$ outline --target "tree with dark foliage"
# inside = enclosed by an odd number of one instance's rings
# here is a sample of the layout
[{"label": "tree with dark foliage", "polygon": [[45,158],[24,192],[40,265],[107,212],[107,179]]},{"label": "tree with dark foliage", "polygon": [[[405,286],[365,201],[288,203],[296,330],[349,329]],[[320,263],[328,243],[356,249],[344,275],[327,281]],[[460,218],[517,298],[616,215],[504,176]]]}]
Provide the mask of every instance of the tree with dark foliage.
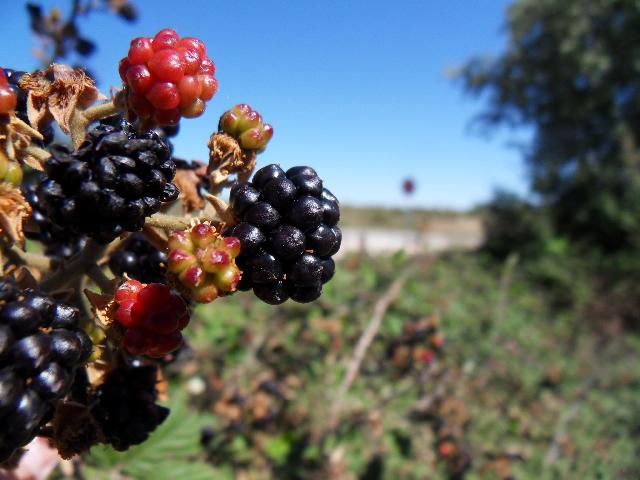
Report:
[{"label": "tree with dark foliage", "polygon": [[550,214],[556,233],[582,245],[594,246],[606,253],[640,247],[640,157],[638,149],[640,130],[640,5],[632,0],[518,0],[508,9],[507,26],[510,41],[505,52],[493,60],[474,58],[465,65],[459,75],[466,91],[473,94],[489,94],[489,107],[481,118],[487,125],[534,126],[534,139],[526,155],[533,191]]}]

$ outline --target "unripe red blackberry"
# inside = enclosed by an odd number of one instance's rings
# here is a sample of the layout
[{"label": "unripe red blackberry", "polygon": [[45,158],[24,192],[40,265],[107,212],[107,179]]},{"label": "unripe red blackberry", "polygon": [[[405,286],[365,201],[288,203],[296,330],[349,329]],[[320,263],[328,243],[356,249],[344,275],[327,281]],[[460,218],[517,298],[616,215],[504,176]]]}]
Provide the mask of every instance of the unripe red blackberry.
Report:
[{"label": "unripe red blackberry", "polygon": [[79,328],[79,310],[69,305],[57,302],[43,293],[28,289],[20,291],[10,280],[0,279],[0,426],[0,462],[6,460],[15,450],[31,441],[43,425],[50,420],[53,410],[53,402],[67,395],[74,379],[75,369],[88,360],[92,351],[92,343],[86,333]]},{"label": "unripe red blackberry", "polygon": [[156,387],[157,379],[157,366],[121,366],[108,373],[104,381],[96,390],[91,406],[91,412],[100,425],[106,441],[119,451],[125,451],[131,446],[144,442],[148,437],[167,417],[170,410],[156,403],[158,392]]},{"label": "unripe red blackberry", "polygon": [[115,314],[115,319],[125,330],[123,344],[127,351],[134,355],[146,355],[152,357],[161,357],[175,350],[181,345],[183,340],[180,332],[189,324],[189,312],[187,306],[180,296],[172,292],[169,286],[157,283],[143,284],[136,280],[127,280],[116,290],[115,300],[118,304],[118,308]]},{"label": "unripe red blackberry", "polygon": [[87,139],[75,153],[61,147],[51,148],[53,156],[45,164],[46,177],[38,186],[38,198],[42,208],[54,224],[69,229],[77,234],[85,234],[101,242],[109,242],[125,231],[136,231],[142,228],[145,217],[157,212],[161,207],[162,203],[175,200],[179,193],[176,186],[171,182],[175,173],[175,165],[172,160],[170,146],[155,130],[138,134],[129,122],[121,121],[115,126],[103,123],[90,130]]},{"label": "unripe red blackberry", "polygon": [[128,103],[130,110],[142,119],[152,120],[159,125],[176,125],[182,117],[193,118],[201,115],[205,109],[205,102],[213,97],[218,87],[217,81],[214,77],[215,65],[207,55],[204,43],[197,39],[189,37],[180,38],[174,29],[164,29],[157,33],[155,37],[139,37],[132,40],[128,55],[121,60],[119,70],[121,78],[127,87]]},{"label": "unripe red blackberry", "polygon": [[313,301],[319,297],[323,285],[333,277],[335,266],[331,256],[338,252],[343,235],[337,225],[339,218],[339,204],[335,196],[326,189],[314,169],[305,166],[293,167],[285,173],[278,165],[272,164],[264,167],[255,173],[251,182],[235,184],[230,193],[230,206],[240,222],[224,233],[239,238],[242,249],[237,261],[244,274],[237,288],[244,291],[253,288],[255,295],[269,304],[280,304],[289,298],[302,303]]},{"label": "unripe red blackberry", "polygon": [[220,296],[235,292],[242,273],[234,261],[240,251],[240,241],[234,237],[222,237],[208,222],[193,226],[190,230],[172,232],[169,237],[168,271],[176,276],[181,285],[190,292],[190,296],[195,302],[206,303],[210,302]]}]

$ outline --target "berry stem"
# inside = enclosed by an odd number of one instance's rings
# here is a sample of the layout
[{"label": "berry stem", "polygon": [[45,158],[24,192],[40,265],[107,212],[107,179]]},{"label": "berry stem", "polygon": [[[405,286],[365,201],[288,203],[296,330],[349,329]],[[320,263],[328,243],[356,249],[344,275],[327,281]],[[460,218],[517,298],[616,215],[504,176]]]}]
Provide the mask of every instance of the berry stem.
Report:
[{"label": "berry stem", "polygon": [[46,256],[23,251],[15,245],[9,245],[4,238],[0,238],[0,250],[6,255],[10,262],[16,265],[26,265],[31,266],[41,271],[46,272],[55,267],[60,263],[56,260]]},{"label": "berry stem", "polygon": [[87,272],[87,274],[91,279],[100,289],[104,293],[113,293],[113,284],[111,280],[103,271],[98,265],[92,265]]},{"label": "berry stem", "polygon": [[72,115],[70,125],[70,133],[73,144],[76,149],[81,145],[85,138],[87,128],[89,124],[95,121],[109,117],[124,111],[124,97],[122,92],[119,92],[111,101],[92,106],[84,110],[75,109]]},{"label": "berry stem", "polygon": [[64,288],[80,274],[86,273],[95,265],[97,265],[98,261],[103,255],[107,247],[92,240],[88,240],[86,247],[78,253],[72,260],[47,278],[42,281],[40,288],[45,292],[52,291]]},{"label": "berry stem", "polygon": [[232,210],[228,204],[219,198],[215,196],[205,192],[204,196],[205,200],[207,200],[214,209],[219,219],[223,222],[228,226],[235,225],[237,222]]},{"label": "berry stem", "polygon": [[143,228],[142,233],[147,240],[156,248],[161,251],[166,251],[167,247],[167,240],[166,236],[162,234],[155,228],[146,224]]},{"label": "berry stem", "polygon": [[[191,226],[191,219],[189,218],[174,216],[160,213],[156,213],[146,219],[145,226],[156,227],[168,230],[180,230],[185,229]],[[218,219],[210,218],[199,218],[200,222],[208,221],[214,223],[218,223]]]}]

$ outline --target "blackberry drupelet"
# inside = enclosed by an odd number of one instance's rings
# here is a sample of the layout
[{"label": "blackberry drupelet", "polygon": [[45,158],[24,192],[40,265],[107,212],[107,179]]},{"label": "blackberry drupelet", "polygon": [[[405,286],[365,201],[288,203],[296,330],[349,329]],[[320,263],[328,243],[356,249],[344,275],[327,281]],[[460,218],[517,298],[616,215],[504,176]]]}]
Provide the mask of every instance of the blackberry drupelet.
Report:
[{"label": "blackberry drupelet", "polygon": [[[26,72],[13,70],[14,69],[3,68],[4,72],[7,78],[8,84],[13,88],[17,95],[16,115],[23,121],[29,124],[27,113],[27,93],[19,87],[19,81]],[[41,145],[49,145],[54,139],[54,131],[52,126],[49,126],[41,132],[44,138],[43,142],[35,142]]]},{"label": "blackberry drupelet", "polygon": [[109,259],[109,267],[115,275],[122,276],[126,274],[131,278],[138,280],[144,283],[164,283],[167,265],[167,255],[163,252],[157,249],[140,234],[134,234],[125,247],[114,252]]},{"label": "blackberry drupelet", "polygon": [[37,193],[37,187],[44,179],[45,175],[39,172],[33,171],[22,184],[21,188],[23,195],[32,208],[32,213],[31,218],[38,228],[39,232],[32,232],[27,230],[25,233],[26,237],[32,240],[40,241],[44,247],[44,253],[49,256],[65,258],[66,259],[71,257],[85,246],[86,242],[86,236],[79,234],[73,232],[70,227],[59,226],[51,222],[43,209]]},{"label": "blackberry drupelet", "polygon": [[342,235],[337,223],[340,216],[338,199],[324,186],[314,169],[304,166],[294,167],[285,172],[277,165],[273,164],[264,167],[256,172],[251,182],[237,184],[230,190],[230,206],[240,222],[228,230],[225,235],[240,238],[242,248],[236,262],[243,272],[242,278],[238,285],[239,290],[253,290],[257,297],[269,304],[279,304],[289,299],[303,303],[313,301],[321,295],[322,285],[333,277],[335,265],[331,257],[340,249]]},{"label": "blackberry drupelet", "polygon": [[85,234],[102,243],[108,243],[124,231],[138,231],[143,227],[145,218],[160,210],[162,203],[175,200],[179,193],[177,187],[171,182],[175,174],[175,165],[171,158],[170,145],[153,130],[139,135],[129,122],[122,120],[118,126],[102,123],[90,130],[86,140],[75,153],[61,146],[50,147],[52,158],[46,161],[45,169],[47,176],[38,186],[38,197],[45,212],[56,225],[69,228],[77,234]]},{"label": "blackberry drupelet", "polygon": [[40,292],[29,289],[20,291],[10,280],[0,279],[0,426],[0,462],[7,460],[15,450],[27,444],[36,436],[40,428],[51,419],[55,401],[66,396],[70,390],[77,367],[87,361],[92,351],[91,339],[79,328],[79,309],[64,303],[60,303]]},{"label": "blackberry drupelet", "polygon": [[103,384],[98,387],[96,391],[92,409],[92,413],[100,425],[107,441],[118,451],[125,451],[131,446],[144,442],[148,437],[167,417],[170,410],[155,403],[157,398],[157,366],[121,366],[109,372]]}]

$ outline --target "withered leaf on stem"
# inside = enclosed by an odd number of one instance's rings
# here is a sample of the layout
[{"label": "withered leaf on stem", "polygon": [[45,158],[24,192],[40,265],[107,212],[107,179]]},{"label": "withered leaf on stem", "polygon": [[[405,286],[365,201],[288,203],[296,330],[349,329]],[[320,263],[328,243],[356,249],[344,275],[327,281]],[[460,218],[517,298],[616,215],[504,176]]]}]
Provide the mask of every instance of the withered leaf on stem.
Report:
[{"label": "withered leaf on stem", "polygon": [[214,133],[210,138],[208,145],[210,153],[207,172],[213,185],[220,186],[225,182],[231,174],[237,173],[240,178],[247,178],[256,166],[256,152],[253,150],[243,150],[236,139],[225,133]]},{"label": "withered leaf on stem", "polygon": [[26,288],[37,289],[38,287],[38,279],[34,276],[34,272],[40,277],[40,273],[35,268],[33,273],[31,269],[23,265],[16,268],[14,275],[16,282],[21,289],[28,289]]},{"label": "withered leaf on stem", "polygon": [[98,423],[87,406],[70,402],[65,403],[59,402],[56,408],[53,423],[53,436],[49,442],[58,450],[59,455],[64,459],[69,459],[76,455],[88,451],[92,446],[105,441],[101,428]]},{"label": "withered leaf on stem", "polygon": [[41,161],[51,155],[47,152],[39,149],[34,149],[32,143],[33,139],[42,140],[43,138],[42,134],[25,122],[20,119],[14,114],[10,114],[0,121],[0,156],[13,161],[24,162],[32,168],[42,171]]},{"label": "withered leaf on stem", "polygon": [[205,205],[204,201],[200,195],[198,189],[199,184],[201,180],[195,172],[194,170],[178,169],[173,181],[179,189],[183,207],[185,211],[189,213],[194,211],[203,209]]},{"label": "withered leaf on stem", "polygon": [[8,238],[13,242],[17,242],[21,244],[24,243],[23,222],[31,213],[31,208],[27,201],[26,201],[17,187],[4,183],[0,183],[0,235]]},{"label": "withered leaf on stem", "polygon": [[96,315],[101,326],[106,329],[110,328],[114,323],[114,318],[118,307],[112,295],[98,293],[85,289],[84,292],[92,307]]},{"label": "withered leaf on stem", "polygon": [[84,109],[97,101],[106,99],[95,86],[95,82],[80,68],[75,69],[63,64],[53,64],[45,70],[38,70],[33,73],[24,75],[19,82],[21,88],[29,91],[27,103],[27,112],[30,123],[41,131],[54,119],[65,133],[69,133],[71,117],[76,108]]}]

